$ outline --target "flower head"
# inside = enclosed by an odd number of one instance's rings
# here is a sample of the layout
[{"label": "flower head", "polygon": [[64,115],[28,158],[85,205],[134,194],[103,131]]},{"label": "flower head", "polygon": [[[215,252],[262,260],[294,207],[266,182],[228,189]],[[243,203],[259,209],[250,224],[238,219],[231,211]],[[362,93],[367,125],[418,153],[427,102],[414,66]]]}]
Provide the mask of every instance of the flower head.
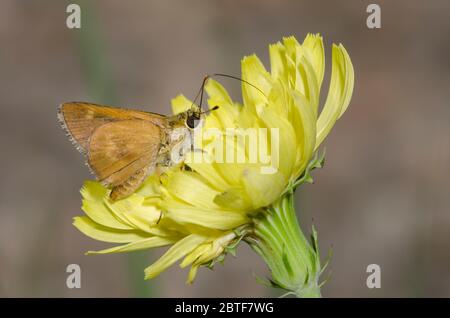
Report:
[{"label": "flower head", "polygon": [[[220,106],[208,116],[195,142],[200,151],[191,152],[184,164],[171,169],[162,175],[149,177],[143,186],[135,193],[129,197],[113,203],[108,200],[108,190],[96,182],[87,182],[82,190],[84,216],[75,218],[75,227],[94,239],[123,245],[92,253],[107,253],[124,252],[167,245],[172,245],[162,257],[145,270],[145,278],[152,278],[183,257],[181,267],[191,266],[188,281],[192,282],[200,265],[211,265],[233,249],[240,240],[254,231],[256,217],[279,200],[287,192],[291,192],[300,183],[316,151],[335,123],[348,106],[353,90],[353,69],[349,56],[342,45],[332,45],[332,72],[329,91],[323,108],[319,112],[319,96],[325,68],[323,41],[319,35],[308,35],[301,45],[294,37],[289,37],[269,47],[271,69],[267,70],[255,54],[242,59],[242,105],[232,100],[223,86],[216,81],[210,79],[206,86],[209,107]],[[173,111],[177,113],[192,107],[192,102],[181,95],[172,101]],[[258,148],[256,156],[252,142],[244,142],[254,137],[258,146],[265,145],[263,151]],[[232,160],[216,160],[221,157]]]}]

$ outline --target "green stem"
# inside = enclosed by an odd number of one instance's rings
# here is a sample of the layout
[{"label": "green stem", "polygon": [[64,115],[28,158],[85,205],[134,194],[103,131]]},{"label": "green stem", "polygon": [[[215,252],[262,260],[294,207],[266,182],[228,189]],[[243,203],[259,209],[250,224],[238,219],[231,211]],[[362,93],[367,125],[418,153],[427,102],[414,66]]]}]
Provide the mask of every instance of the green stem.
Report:
[{"label": "green stem", "polygon": [[306,239],[299,225],[295,211],[294,200],[294,196],[292,191],[287,191],[280,199],[265,210],[264,213],[254,220],[255,228],[254,235],[256,240],[252,240],[250,244],[255,251],[262,257],[270,269],[272,276],[270,282],[272,286],[282,288],[299,297],[321,297],[319,282],[318,281],[321,268],[315,233],[313,229],[313,235],[312,244]]},{"label": "green stem", "polygon": [[[78,36],[77,40],[83,74],[87,83],[87,88],[90,95],[94,102],[113,105],[118,104],[114,81],[111,75],[111,68],[108,62],[107,50],[97,23],[96,10],[95,4],[86,0],[78,0],[74,1],[68,1],[68,3],[72,2],[80,4],[82,12],[82,29],[75,31]],[[128,255],[127,258],[129,271],[131,291],[133,297],[147,297],[154,296],[151,286],[142,279],[142,268],[146,266],[147,259],[147,255],[138,253]]]}]

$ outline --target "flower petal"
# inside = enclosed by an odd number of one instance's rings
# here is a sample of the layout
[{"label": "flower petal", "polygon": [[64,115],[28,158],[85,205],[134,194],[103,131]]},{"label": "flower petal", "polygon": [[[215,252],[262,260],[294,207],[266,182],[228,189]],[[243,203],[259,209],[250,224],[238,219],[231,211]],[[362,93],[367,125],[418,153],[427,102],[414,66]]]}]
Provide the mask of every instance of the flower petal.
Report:
[{"label": "flower petal", "polygon": [[152,197],[156,197],[156,198],[160,196],[160,186],[159,175],[155,174],[149,176],[144,182],[135,192],[135,194],[137,194],[146,198]]},{"label": "flower petal", "polygon": [[296,79],[296,83],[302,82],[302,86],[304,89],[304,93],[305,97],[309,100],[316,113],[319,106],[319,97],[320,87],[318,84],[318,80],[316,76],[316,73],[310,61],[307,56],[307,51],[302,50],[300,58],[298,57],[299,61],[299,65],[297,66]]},{"label": "flower petal", "polygon": [[93,221],[89,217],[83,216],[81,217],[75,217],[73,224],[76,228],[86,235],[94,239],[106,242],[117,243],[125,243],[137,241],[151,237],[144,232],[136,230],[122,230],[106,227]]},{"label": "flower petal", "polygon": [[316,120],[315,111],[307,99],[301,94],[292,90],[291,95],[295,104],[295,109],[298,115],[294,116],[300,120],[293,123],[296,125],[297,135],[302,137],[298,140],[298,151],[299,149],[295,170],[293,174],[293,178],[297,178],[304,170],[312,157],[316,144]]},{"label": "flower petal", "polygon": [[[250,221],[246,215],[240,211],[230,211],[209,207],[204,208],[197,206],[193,206],[172,200],[164,200],[164,207],[167,212],[165,216],[181,224],[196,224],[209,229],[226,230],[235,228]],[[214,202],[213,205],[217,205]]]},{"label": "flower petal", "polygon": [[208,180],[209,184],[219,191],[224,190],[228,185],[224,179],[215,168],[215,165],[213,164],[208,163],[204,162],[196,163],[198,162],[189,162],[188,164],[195,172],[199,174],[206,180]]},{"label": "flower petal", "polygon": [[350,101],[352,95],[354,84],[354,70],[349,56],[344,47],[340,44],[339,46],[333,44],[332,55],[332,72],[330,86],[325,105],[317,121],[317,135],[316,150],[320,144],[321,144],[332,128],[337,120],[345,111]]},{"label": "flower petal", "polygon": [[272,80],[269,73],[268,73],[259,59],[256,55],[244,57],[241,63],[242,73],[242,79],[255,86],[254,87],[246,83],[242,83],[242,93],[245,107],[250,107],[255,113],[264,105],[267,100],[267,96],[270,91],[272,84]]},{"label": "flower petal", "polygon": [[103,200],[108,197],[108,191],[101,183],[94,181],[86,181],[83,186],[80,192],[81,192],[83,199],[82,205],[82,209],[91,219],[97,223],[107,227],[118,229],[127,230],[131,230],[132,228],[130,225],[122,222],[114,216],[108,208],[108,207],[104,205]]},{"label": "flower petal", "polygon": [[185,111],[189,109],[194,105],[193,102],[188,99],[183,95],[178,95],[178,96],[171,100],[172,110],[174,114],[177,114]]},{"label": "flower petal", "polygon": [[325,65],[325,57],[324,50],[323,41],[322,37],[318,34],[308,34],[304,40],[302,46],[307,50],[308,57],[311,62],[314,71],[315,71],[318,82],[318,86],[320,87],[322,83],[324,77]]},{"label": "flower petal", "polygon": [[190,253],[186,255],[186,256],[180,264],[180,268],[184,268],[188,266],[197,260],[203,254],[208,252],[212,247],[212,243],[211,242],[207,242],[197,247]]},{"label": "flower petal", "polygon": [[285,49],[284,45],[279,42],[269,46],[269,50],[271,70],[271,74],[274,79],[282,78],[282,81],[287,82],[287,69],[286,62]]},{"label": "flower petal", "polygon": [[274,202],[282,193],[286,186],[287,180],[285,176],[280,172],[278,172],[269,176],[265,174],[262,174],[260,170],[255,168],[247,169],[244,173],[243,180],[245,187],[247,195],[251,198],[251,201],[255,210],[259,208],[267,206]]},{"label": "flower petal", "polygon": [[219,124],[213,127],[222,129],[235,127],[238,114],[238,110],[232,102],[230,97],[224,87],[215,80],[209,79],[206,85],[205,89],[209,96],[208,104],[211,108],[219,105],[219,109],[209,114],[207,121],[213,119]]},{"label": "flower petal", "polygon": [[231,187],[227,189],[215,197],[214,202],[219,205],[225,209],[231,210],[240,211],[240,213],[253,209],[253,205],[251,201],[251,197],[247,196],[247,194],[245,190],[244,185],[238,185],[240,186]]},{"label": "flower petal", "polygon": [[165,184],[167,192],[172,196],[192,205],[201,208],[217,208],[213,202],[214,198],[219,192],[207,184],[200,175],[190,171],[183,171],[169,174]]},{"label": "flower petal", "polygon": [[176,238],[171,239],[169,238],[165,238],[154,236],[156,237],[152,237],[138,241],[132,242],[131,243],[114,247],[98,251],[89,251],[86,253],[87,255],[102,254],[120,253],[125,252],[129,252],[146,249],[164,246],[172,244],[176,242]]},{"label": "flower petal", "polygon": [[188,284],[192,284],[195,279],[196,275],[197,275],[198,269],[200,265],[198,264],[193,264],[190,269],[189,272],[188,277],[186,283]]},{"label": "flower petal", "polygon": [[145,269],[145,279],[154,278],[167,268],[190,252],[205,241],[207,240],[207,238],[196,234],[191,234],[182,239],[175,244],[162,256],[154,263],[150,266]]},{"label": "flower petal", "polygon": [[217,105],[222,106],[224,105],[233,106],[233,103],[231,98],[226,90],[220,83],[215,80],[211,79],[209,79],[205,85],[205,89],[213,102],[214,100],[213,106]]},{"label": "flower petal", "polygon": [[[270,138],[268,145],[271,151],[270,156],[270,165],[282,172],[285,176],[289,176],[291,173],[297,157],[296,146],[296,135],[291,123],[285,118],[277,114],[277,112],[270,108],[266,108],[260,115],[261,119],[269,130],[267,133]],[[266,175],[266,178],[270,179],[270,177]],[[294,145],[291,147],[288,145]]]},{"label": "flower petal", "polygon": [[124,199],[116,201],[112,201],[107,198],[105,198],[104,202],[116,217],[124,223],[129,225],[132,228],[148,231],[151,227],[157,223],[161,216],[161,211],[155,206],[144,204],[145,198],[137,194],[133,194]]}]

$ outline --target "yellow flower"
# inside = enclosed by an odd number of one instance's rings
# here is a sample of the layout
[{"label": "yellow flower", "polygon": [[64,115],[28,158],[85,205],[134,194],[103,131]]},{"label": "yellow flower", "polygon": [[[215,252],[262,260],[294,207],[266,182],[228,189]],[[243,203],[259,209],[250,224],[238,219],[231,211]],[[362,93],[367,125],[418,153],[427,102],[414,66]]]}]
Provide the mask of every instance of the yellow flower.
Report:
[{"label": "yellow flower", "polygon": [[[154,277],[182,258],[181,267],[191,266],[187,282],[193,282],[199,266],[212,264],[234,248],[239,241],[254,232],[255,218],[299,184],[315,153],[337,120],[347,108],[352,94],[354,77],[353,69],[349,56],[342,45],[332,45],[332,73],[329,91],[323,108],[319,112],[319,96],[325,68],[323,41],[319,35],[308,35],[301,45],[294,37],[288,37],[269,47],[271,70],[267,71],[256,55],[245,57],[242,61],[242,89],[243,105],[232,101],[225,88],[216,81],[210,79],[206,86],[210,108],[218,105],[219,109],[208,115],[201,130],[202,138],[196,139],[196,146],[203,151],[190,153],[185,162],[185,169],[175,168],[163,175],[150,177],[138,191],[129,197],[113,203],[108,200],[108,191],[96,182],[87,182],[82,190],[84,216],[75,218],[74,225],[85,234],[95,239],[123,245],[92,253],[106,253],[125,252],[168,245],[173,245],[162,257],[144,271],[146,279]],[[255,129],[266,134],[258,142],[268,144],[266,156],[254,158],[250,143],[239,143],[239,135],[228,138],[231,129],[247,133],[246,129]],[[176,114],[192,106],[192,102],[181,95],[172,101],[173,110]],[[221,162],[216,160],[222,154],[226,155],[229,151],[233,151],[233,159],[242,154],[242,160]],[[207,133],[212,131],[220,134]]]},{"label": "yellow flower", "polygon": [[[278,135],[275,139],[279,145],[278,150],[270,154],[275,173],[260,173],[266,164],[260,161],[250,164],[248,143],[242,151],[246,155],[244,163],[210,162],[192,162],[188,159],[186,163],[194,172],[183,172],[176,176],[176,186],[167,189],[171,197],[181,193],[181,201],[171,200],[165,203],[165,210],[185,209],[184,201],[192,204],[191,214],[186,215],[188,222],[223,230],[230,229],[247,221],[246,216],[274,202],[286,189],[289,185],[294,183],[304,171],[319,146],[348,105],[352,94],[353,86],[353,69],[349,56],[342,45],[334,45],[332,57],[332,75],[329,93],[322,111],[318,117],[320,89],[324,74],[324,55],[322,38],[317,35],[308,35],[301,46],[294,37],[283,38],[283,43],[278,43],[270,46],[271,73],[267,71],[256,55],[245,57],[242,61],[242,78],[259,89],[245,83],[242,84],[243,106],[233,102],[222,85],[213,80],[207,81],[206,90],[210,97],[208,101],[210,107],[219,106],[206,120],[204,130],[219,129],[223,134],[209,140],[202,139],[202,148],[207,149],[219,139],[223,140],[229,128],[238,128],[267,129],[269,140],[272,136],[271,129],[277,129]],[[188,108],[193,103],[181,96],[173,101],[175,111],[179,112]],[[237,143],[227,144],[226,150],[240,148]],[[232,210],[232,218],[223,213]],[[200,190],[192,192],[192,188]]]}]

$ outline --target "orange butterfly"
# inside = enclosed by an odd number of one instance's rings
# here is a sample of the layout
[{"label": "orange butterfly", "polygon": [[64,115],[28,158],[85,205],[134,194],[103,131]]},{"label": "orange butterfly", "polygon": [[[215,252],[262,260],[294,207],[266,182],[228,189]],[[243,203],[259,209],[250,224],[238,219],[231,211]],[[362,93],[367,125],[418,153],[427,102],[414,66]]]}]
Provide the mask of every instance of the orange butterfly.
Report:
[{"label": "orange butterfly", "polygon": [[173,153],[182,158],[188,150],[193,149],[193,131],[201,121],[203,114],[199,106],[193,105],[189,110],[173,116],[166,116],[154,113],[79,102],[69,102],[58,106],[58,118],[64,130],[80,152],[87,157],[87,165],[100,182],[112,189],[109,197],[113,200],[118,200],[131,194],[140,186],[147,176],[152,174],[157,166],[170,166],[173,162]]},{"label": "orange butterfly", "polygon": [[[189,150],[193,149],[194,142],[193,137],[194,130],[202,121],[203,115],[218,108],[218,105],[202,113],[200,106],[193,104],[187,111],[171,116],[167,116],[143,111],[126,109],[81,102],[69,102],[58,106],[58,118],[64,130],[74,144],[87,158],[87,165],[100,182],[112,189],[109,197],[113,200],[121,199],[133,193],[142,183],[146,177],[154,173],[155,169],[159,166],[167,167],[174,163],[173,154],[177,158],[176,162],[180,161]],[[238,80],[251,86],[265,96],[262,90],[245,80],[231,75],[217,73],[205,77],[194,102],[200,97],[200,105],[202,105],[203,93],[206,82],[210,77],[219,76]]]}]

